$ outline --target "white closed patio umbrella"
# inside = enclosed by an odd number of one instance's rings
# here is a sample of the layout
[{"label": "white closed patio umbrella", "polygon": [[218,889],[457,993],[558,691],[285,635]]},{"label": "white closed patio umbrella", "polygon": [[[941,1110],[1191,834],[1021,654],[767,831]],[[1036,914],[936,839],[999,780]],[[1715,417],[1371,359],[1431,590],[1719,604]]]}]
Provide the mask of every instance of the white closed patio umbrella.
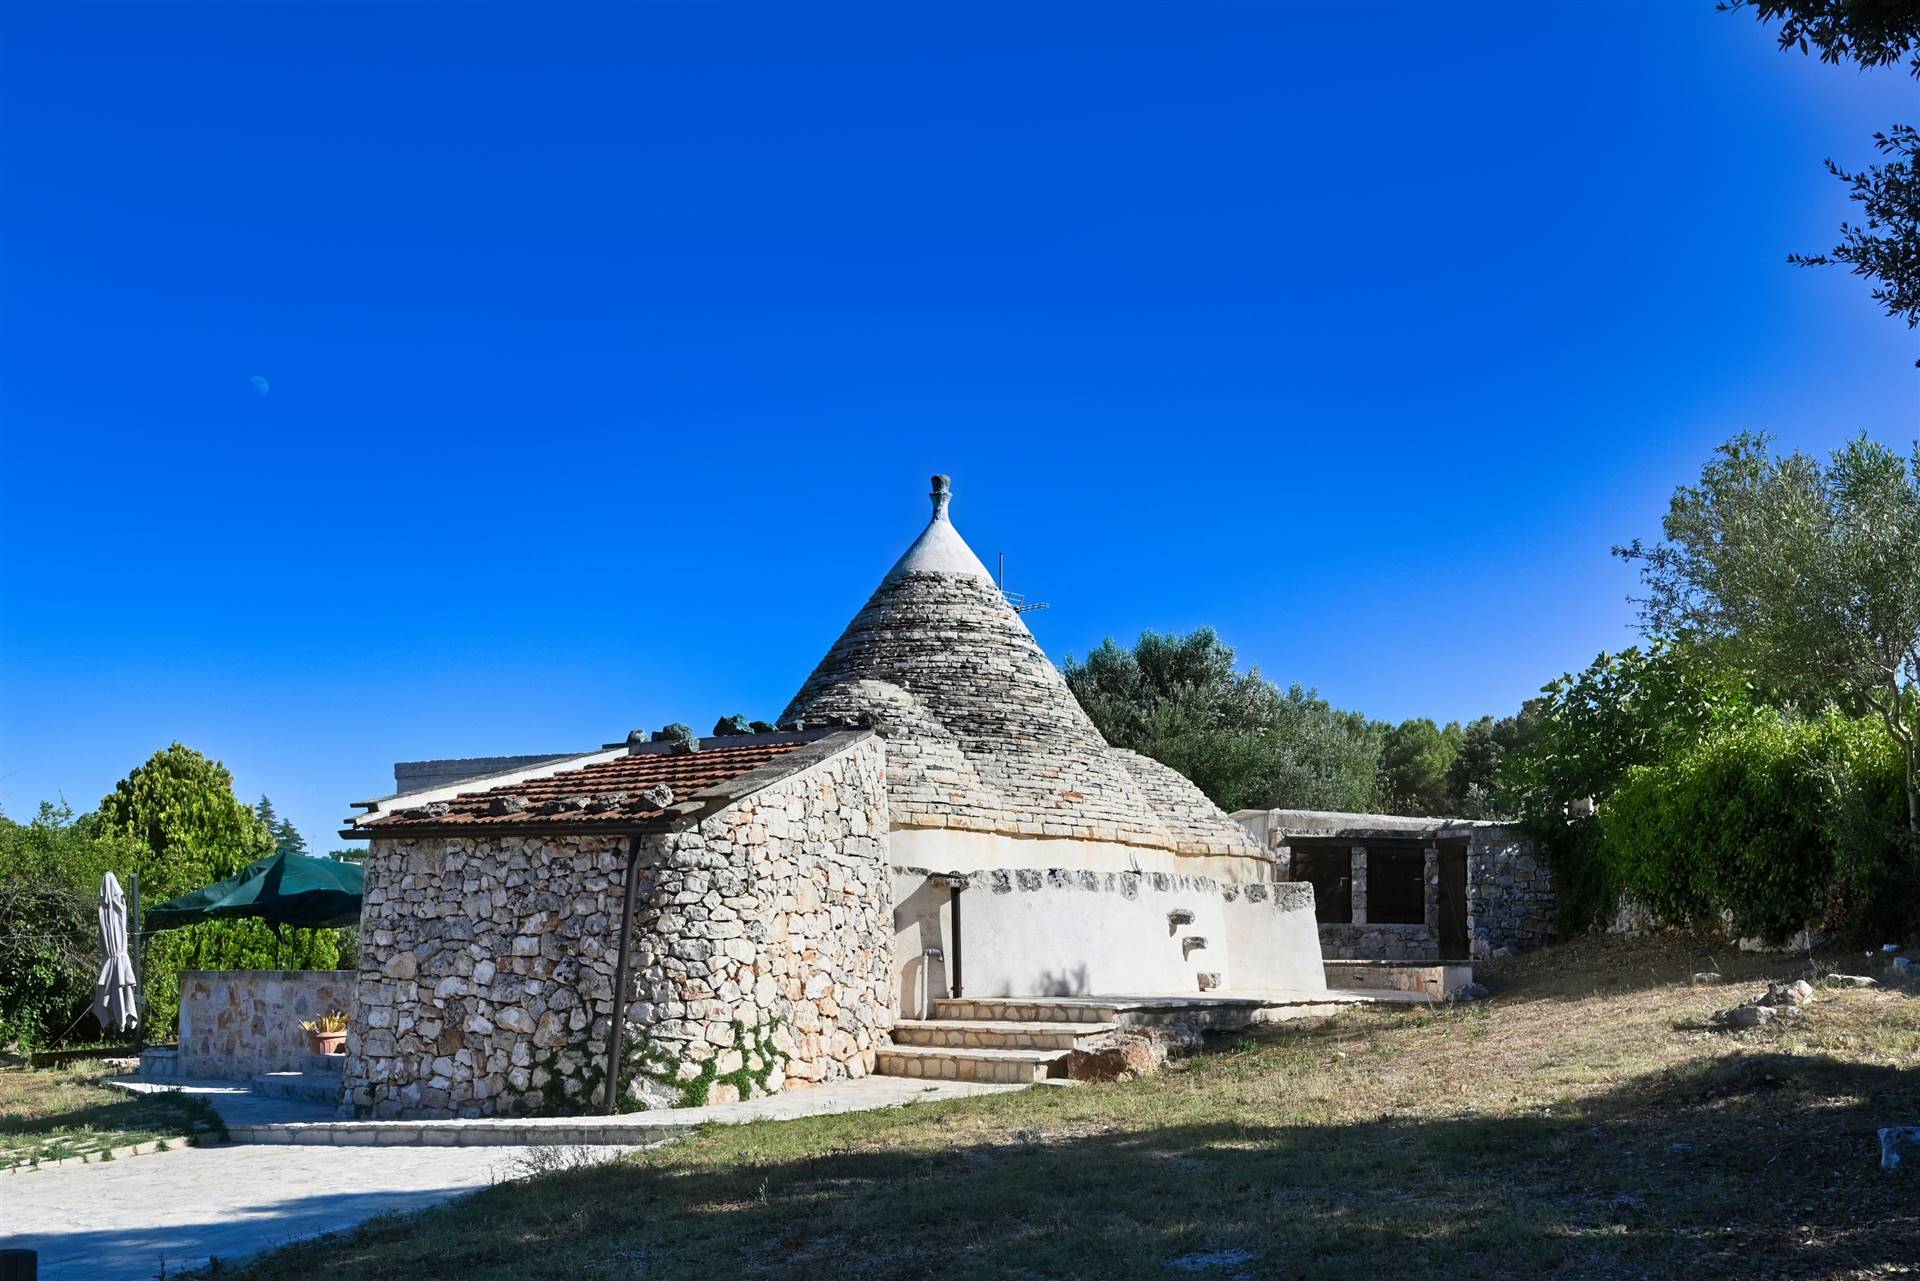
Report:
[{"label": "white closed patio umbrella", "polygon": [[104,961],[95,985],[92,1010],[104,1032],[131,1030],[137,1022],[137,994],[134,968],[128,949],[128,928],[125,899],[116,877],[110,871],[104,875],[99,898],[98,914]]}]

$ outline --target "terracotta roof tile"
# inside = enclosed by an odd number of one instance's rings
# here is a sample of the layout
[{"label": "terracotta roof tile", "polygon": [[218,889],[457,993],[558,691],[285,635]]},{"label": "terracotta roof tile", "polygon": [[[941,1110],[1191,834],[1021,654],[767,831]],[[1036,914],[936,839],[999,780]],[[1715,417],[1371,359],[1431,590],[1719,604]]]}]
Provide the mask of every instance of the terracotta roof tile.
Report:
[{"label": "terracotta roof tile", "polygon": [[603,825],[660,818],[665,810],[643,798],[642,793],[661,784],[671,789],[675,803],[687,801],[705,790],[732,781],[809,743],[789,735],[745,736],[721,746],[703,746],[700,751],[675,753],[660,745],[582,767],[459,794],[442,801],[365,816],[356,824],[356,830],[389,833],[452,827],[482,831],[494,827]]}]

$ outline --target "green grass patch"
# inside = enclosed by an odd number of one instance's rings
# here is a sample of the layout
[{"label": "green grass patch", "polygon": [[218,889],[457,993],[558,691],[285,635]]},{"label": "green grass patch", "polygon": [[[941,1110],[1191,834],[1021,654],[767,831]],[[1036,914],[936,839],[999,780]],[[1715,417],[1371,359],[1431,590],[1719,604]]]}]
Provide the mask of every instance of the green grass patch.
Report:
[{"label": "green grass patch", "polygon": [[708,1128],[689,1140],[605,1165],[555,1169],[419,1215],[378,1220],[346,1235],[260,1258],[233,1274],[256,1281],[325,1276],[371,1281],[782,1278],[1288,1278],[1334,1281],[1410,1278],[1884,1276],[1911,1266],[1920,1236],[1920,1184],[1877,1170],[1877,1126],[1920,1119],[1920,1002],[1890,991],[1825,992],[1799,1024],[1734,1035],[1692,1030],[1693,1012],[1742,999],[1791,962],[1726,961],[1733,983],[1708,995],[1684,985],[1699,959],[1683,941],[1628,948],[1596,941],[1554,949],[1491,971],[1496,999],[1481,1007],[1363,1011],[1243,1033],[1151,1080],[916,1104],[899,1110]]},{"label": "green grass patch", "polygon": [[0,1166],[47,1161],[98,1153],[158,1139],[177,1140],[221,1132],[219,1118],[203,1100],[176,1093],[131,1094],[103,1084],[110,1072],[95,1063],[54,1068],[0,1072]]}]

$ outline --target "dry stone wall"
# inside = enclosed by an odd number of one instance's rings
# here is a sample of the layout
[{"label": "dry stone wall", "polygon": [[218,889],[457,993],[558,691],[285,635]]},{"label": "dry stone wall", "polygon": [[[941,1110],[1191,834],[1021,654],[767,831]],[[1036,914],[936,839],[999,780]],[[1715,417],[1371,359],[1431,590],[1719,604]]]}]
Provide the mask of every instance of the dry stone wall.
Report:
[{"label": "dry stone wall", "polygon": [[1476,959],[1488,959],[1543,945],[1550,942],[1556,905],[1550,869],[1531,840],[1509,829],[1495,826],[1476,829],[1468,848],[1468,928],[1472,956]]},{"label": "dry stone wall", "polygon": [[[1293,840],[1309,839],[1321,844],[1333,837],[1351,841],[1351,921],[1321,923],[1318,930],[1324,954],[1330,959],[1431,960],[1440,956],[1438,843],[1466,839],[1467,933],[1471,958],[1486,960],[1550,943],[1556,906],[1551,870],[1532,840],[1514,828],[1499,822],[1308,811],[1242,811],[1235,819],[1251,833],[1264,838],[1269,853],[1282,869],[1291,868]],[[1423,924],[1382,924],[1368,920],[1368,841],[1402,843],[1411,838],[1427,843]]]},{"label": "dry stone wall", "polygon": [[1318,930],[1322,952],[1327,959],[1363,959],[1409,961],[1429,961],[1439,959],[1440,949],[1437,929],[1426,924],[1384,924],[1378,925],[1321,923]]},{"label": "dry stone wall", "polygon": [[[721,1101],[802,1083],[865,1074],[890,1024],[891,906],[882,743],[872,738],[746,797],[686,830],[641,838],[625,1015],[625,1107]],[[614,994],[628,837],[554,834],[376,838],[368,856],[357,1008],[347,1047],[345,1110],[377,1117],[483,1116],[587,1111],[598,1104]]]},{"label": "dry stone wall", "polygon": [[[669,1060],[713,1069],[719,1079],[708,1101],[729,1102],[742,1081],[764,1073],[769,1093],[785,1082],[817,1082],[866,1075],[891,1025],[892,881],[887,869],[887,815],[883,741],[869,737],[834,758],[742,801],[673,840],[642,881],[627,1018],[629,1026]],[[687,1078],[684,1067],[679,1080],[641,1080],[634,1085],[651,1102],[667,1102]]]},{"label": "dry stone wall", "polygon": [[1110,748],[992,580],[975,575],[914,570],[889,575],[846,629],[782,715],[782,723],[870,723],[889,739],[890,818],[896,827],[930,827],[1139,845],[1187,854],[1261,856],[1259,848],[1229,819],[1175,773]]},{"label": "dry stone wall", "polygon": [[300,1024],[331,1012],[351,1010],[355,975],[350,971],[258,971],[190,971],[182,972],[177,1069],[182,1076],[224,1079],[246,1079],[263,1072],[303,1069],[308,1052],[307,1036]]}]

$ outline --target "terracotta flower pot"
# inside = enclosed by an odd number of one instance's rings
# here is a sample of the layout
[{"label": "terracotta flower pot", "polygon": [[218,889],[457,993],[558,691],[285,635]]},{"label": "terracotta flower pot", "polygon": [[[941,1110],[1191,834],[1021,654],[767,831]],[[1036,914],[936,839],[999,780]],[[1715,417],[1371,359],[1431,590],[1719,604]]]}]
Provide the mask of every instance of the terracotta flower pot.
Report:
[{"label": "terracotta flower pot", "polygon": [[308,1032],[307,1037],[310,1051],[317,1054],[334,1054],[343,1053],[347,1033],[344,1029],[336,1032]]}]

